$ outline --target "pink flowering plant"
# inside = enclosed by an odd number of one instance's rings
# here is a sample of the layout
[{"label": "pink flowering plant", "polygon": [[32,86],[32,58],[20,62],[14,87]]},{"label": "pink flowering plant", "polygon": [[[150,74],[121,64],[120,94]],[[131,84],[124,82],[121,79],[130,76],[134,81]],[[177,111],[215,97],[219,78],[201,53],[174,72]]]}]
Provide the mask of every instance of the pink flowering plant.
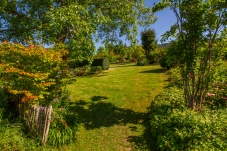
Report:
[{"label": "pink flowering plant", "polygon": [[222,61],[217,69],[216,67],[216,73],[217,73],[214,77],[215,80],[209,89],[206,96],[206,104],[209,108],[213,109],[226,108],[227,106],[227,67],[227,63],[223,62]]},{"label": "pink flowering plant", "polygon": [[209,108],[213,109],[226,108],[227,106],[227,81],[221,81],[217,82],[213,82],[215,83],[213,84],[211,89],[210,90],[207,94],[206,99],[206,103]]}]

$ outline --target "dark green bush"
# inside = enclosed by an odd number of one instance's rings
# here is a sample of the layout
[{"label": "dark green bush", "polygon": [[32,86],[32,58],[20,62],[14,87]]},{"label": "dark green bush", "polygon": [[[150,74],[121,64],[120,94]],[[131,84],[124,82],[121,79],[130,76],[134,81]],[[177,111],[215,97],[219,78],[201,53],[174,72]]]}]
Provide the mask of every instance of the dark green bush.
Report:
[{"label": "dark green bush", "polygon": [[149,64],[149,60],[145,57],[142,57],[137,60],[137,65],[140,66],[148,65]]},{"label": "dark green bush", "polygon": [[185,108],[183,94],[181,90],[174,88],[170,88],[158,96],[153,102],[150,109],[150,128],[152,136],[156,141],[156,145],[158,149],[163,151],[170,150],[176,151],[177,150],[191,151],[218,150],[226,150],[227,146],[227,126],[227,110],[216,110],[212,111],[208,110],[201,113],[190,110]]},{"label": "dark green bush", "polygon": [[172,68],[179,64],[181,62],[180,59],[182,59],[182,53],[180,52],[181,48],[179,47],[178,42],[174,41],[173,42],[172,41],[164,54],[163,53],[161,60],[160,58],[160,63],[161,67],[168,69]]},{"label": "dark green bush", "polygon": [[98,73],[102,71],[102,66],[91,66],[90,73]]},{"label": "dark green bush", "polygon": [[78,67],[83,67],[91,64],[90,63],[88,60],[79,61],[73,60],[68,60],[68,64],[69,68],[73,68],[74,69]]},{"label": "dark green bush", "polygon": [[94,59],[91,65],[92,66],[102,66],[103,71],[104,70],[108,70],[109,68],[109,62],[108,58],[100,58],[98,59]]},{"label": "dark green bush", "polygon": [[167,60],[166,55],[165,53],[160,60],[159,62],[161,67],[166,69],[170,69],[171,67],[167,64]]}]

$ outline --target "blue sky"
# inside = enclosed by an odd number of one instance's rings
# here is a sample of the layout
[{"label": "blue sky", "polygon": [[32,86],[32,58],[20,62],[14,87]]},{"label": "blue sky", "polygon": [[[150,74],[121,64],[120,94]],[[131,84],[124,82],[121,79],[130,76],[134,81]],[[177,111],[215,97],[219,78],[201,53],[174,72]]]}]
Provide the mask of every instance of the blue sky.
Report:
[{"label": "blue sky", "polygon": [[[156,33],[156,37],[158,41],[159,45],[160,43],[161,35],[163,34],[170,29],[170,26],[174,24],[176,21],[176,17],[175,17],[173,12],[168,8],[156,13],[155,12],[155,16],[159,17],[158,18],[158,20],[153,24],[149,26],[149,28],[154,29]],[[149,7],[152,7],[155,1],[156,4],[157,3],[160,1],[158,0],[145,0],[145,5]],[[139,39],[139,45],[140,43],[140,32],[144,30],[144,28],[139,27],[139,32],[137,38],[138,41]],[[96,48],[103,44],[99,43],[96,43]]]},{"label": "blue sky", "polygon": [[[160,43],[161,35],[163,34],[170,29],[170,26],[174,24],[176,22],[176,18],[173,12],[174,11],[172,11],[168,8],[166,9],[165,9],[154,14],[158,17],[158,19],[154,24],[150,25],[150,28],[154,28],[154,29],[156,33],[156,38],[158,39],[158,43]],[[145,0],[145,5],[149,7],[152,7],[155,1],[156,4],[157,3],[160,1],[158,0]],[[139,41],[140,37],[140,33],[143,29],[144,28],[139,28],[139,34],[137,38]]]}]

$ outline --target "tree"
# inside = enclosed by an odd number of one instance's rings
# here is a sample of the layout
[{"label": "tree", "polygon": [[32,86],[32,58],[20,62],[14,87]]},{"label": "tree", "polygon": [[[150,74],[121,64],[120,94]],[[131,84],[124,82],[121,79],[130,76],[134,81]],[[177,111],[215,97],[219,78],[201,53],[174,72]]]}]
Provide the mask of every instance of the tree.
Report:
[{"label": "tree", "polygon": [[0,7],[0,41],[5,40],[13,42],[17,42],[25,44],[30,43],[45,44],[54,45],[57,43],[65,43],[70,51],[70,56],[77,59],[82,60],[82,58],[88,58],[93,55],[95,50],[94,43],[94,39],[101,38],[107,40],[111,40],[117,37],[116,31],[119,31],[119,36],[126,35],[127,39],[135,43],[135,38],[137,34],[137,25],[147,23],[148,19],[143,21],[144,18],[152,17],[150,9],[144,7],[143,0],[123,0],[119,1],[115,0],[78,0],[74,1],[64,0],[14,0],[10,1],[2,0]]},{"label": "tree", "polygon": [[156,49],[157,47],[157,42],[155,33],[154,29],[150,29],[146,30],[145,29],[142,33],[141,31],[141,38],[142,46],[145,51],[145,56],[146,54],[147,60],[148,58],[150,62],[153,63],[153,60],[150,53]]},{"label": "tree", "polygon": [[145,52],[143,48],[141,48],[143,47],[138,45],[134,47],[133,46],[133,50],[131,56],[133,58],[138,59],[144,56],[145,54]]},{"label": "tree", "polygon": [[184,92],[186,103],[188,107],[194,110],[201,110],[207,93],[209,88],[214,80],[215,70],[218,66],[217,62],[221,59],[219,55],[221,50],[216,45],[226,38],[226,30],[227,20],[226,22],[227,13],[226,9],[227,2],[218,1],[214,0],[205,1],[201,0],[183,0],[185,1],[177,0],[171,0],[167,2],[163,1],[159,2],[153,9],[154,12],[161,10],[168,7],[174,12],[177,19],[177,23],[171,27],[170,31],[166,32],[163,36],[163,40],[165,40],[169,37],[174,35],[177,39],[177,48],[176,48],[179,58],[179,65],[182,71],[182,76],[184,87]]}]

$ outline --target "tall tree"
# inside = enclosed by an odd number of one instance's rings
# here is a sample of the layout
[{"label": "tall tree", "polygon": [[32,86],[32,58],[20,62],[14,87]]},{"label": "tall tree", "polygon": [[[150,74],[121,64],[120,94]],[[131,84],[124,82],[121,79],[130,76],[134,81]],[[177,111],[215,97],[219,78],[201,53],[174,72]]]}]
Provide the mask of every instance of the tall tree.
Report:
[{"label": "tall tree", "polygon": [[218,67],[216,63],[220,60],[219,56],[221,49],[215,46],[226,38],[227,12],[227,2],[214,0],[171,0],[167,2],[163,1],[159,2],[153,9],[154,12],[161,10],[168,7],[173,11],[177,19],[177,23],[171,27],[170,31],[166,32],[163,36],[164,40],[173,35],[175,35],[177,39],[177,47],[180,65],[182,72],[182,77],[184,84],[184,92],[186,103],[188,107],[194,110],[201,110],[205,97],[207,93],[208,89],[213,81],[215,73],[215,69]]},{"label": "tall tree", "polygon": [[[109,40],[117,37],[117,31],[119,32],[119,36],[126,35],[127,39],[134,42],[137,34],[137,25],[153,22],[152,15],[150,9],[143,6],[144,0],[90,0],[23,0],[2,0],[0,6],[0,41],[5,39],[9,41],[23,43],[34,42],[40,44],[50,44],[63,43],[67,45],[70,52],[70,56],[80,59],[83,57],[89,57],[95,51],[94,40],[98,38],[101,38]],[[150,21],[147,22],[149,17]]]},{"label": "tall tree", "polygon": [[154,29],[147,29],[149,30],[145,30],[141,32],[141,38],[142,46],[145,51],[145,54],[148,60],[152,62],[151,53],[153,51],[157,48],[157,44],[156,35]]}]

